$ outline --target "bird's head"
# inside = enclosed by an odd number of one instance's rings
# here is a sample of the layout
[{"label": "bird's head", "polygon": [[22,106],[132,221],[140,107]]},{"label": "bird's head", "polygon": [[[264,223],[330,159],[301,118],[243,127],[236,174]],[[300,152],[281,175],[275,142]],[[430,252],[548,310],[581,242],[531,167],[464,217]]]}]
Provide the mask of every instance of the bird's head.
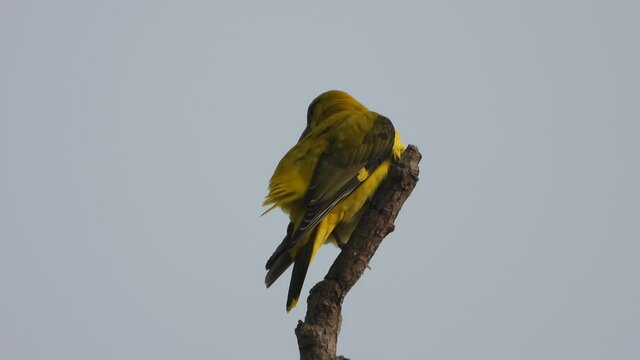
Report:
[{"label": "bird's head", "polygon": [[347,93],[339,90],[331,90],[321,94],[312,101],[308,108],[307,117],[307,126],[300,138],[302,138],[324,120],[335,114],[345,111],[369,111],[366,107],[360,103]]}]

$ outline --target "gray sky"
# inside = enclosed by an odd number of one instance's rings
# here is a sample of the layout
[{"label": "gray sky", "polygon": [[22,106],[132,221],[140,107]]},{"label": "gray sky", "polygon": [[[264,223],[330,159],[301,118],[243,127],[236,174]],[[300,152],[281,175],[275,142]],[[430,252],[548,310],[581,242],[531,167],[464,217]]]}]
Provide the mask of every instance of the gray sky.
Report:
[{"label": "gray sky", "polygon": [[[535,1],[323,2],[111,1],[2,1],[0,8],[0,359],[291,359],[298,356],[293,329],[306,310],[305,300],[288,316],[284,309],[289,273],[269,290],[263,288],[264,263],[284,234],[287,219],[280,212],[259,218],[268,178],[282,155],[293,145],[304,126],[307,105],[320,91],[341,88],[392,120],[406,142],[416,144],[423,153],[421,181],[397,220],[397,230],[384,241],[368,271],[346,299],[339,352],[355,359],[640,359],[640,257],[639,204],[640,65],[638,1]],[[303,293],[323,276],[338,250],[324,246],[311,269]]]}]

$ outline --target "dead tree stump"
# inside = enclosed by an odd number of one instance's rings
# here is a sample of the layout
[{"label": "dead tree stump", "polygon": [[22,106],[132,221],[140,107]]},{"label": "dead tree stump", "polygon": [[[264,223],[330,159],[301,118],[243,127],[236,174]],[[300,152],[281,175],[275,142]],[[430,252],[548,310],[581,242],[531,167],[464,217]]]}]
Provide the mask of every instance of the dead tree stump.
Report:
[{"label": "dead tree stump", "polygon": [[363,217],[350,239],[334,262],[324,279],[312,288],[307,299],[307,310],[304,322],[300,320],[294,332],[297,337],[301,360],[336,360],[345,358],[336,356],[337,340],[341,325],[341,309],[344,298],[366,269],[369,262],[383,239],[394,230],[394,222],[402,206],[413,190],[418,180],[419,169],[418,164],[422,157],[416,146],[409,145],[399,161],[394,162],[390,168],[389,175],[383,182],[372,199],[365,206]]}]

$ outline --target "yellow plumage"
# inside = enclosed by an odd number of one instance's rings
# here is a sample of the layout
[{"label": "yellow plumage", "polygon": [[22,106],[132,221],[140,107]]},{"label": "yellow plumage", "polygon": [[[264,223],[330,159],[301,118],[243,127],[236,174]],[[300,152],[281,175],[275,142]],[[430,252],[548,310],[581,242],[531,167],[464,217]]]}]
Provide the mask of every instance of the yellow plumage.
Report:
[{"label": "yellow plumage", "polygon": [[285,155],[278,165],[269,183],[269,193],[262,205],[280,208],[291,217],[287,234],[267,263],[268,272],[265,281],[268,288],[293,262],[294,266],[287,302],[287,311],[291,310],[297,303],[308,267],[321,245],[330,240],[335,241],[340,245],[347,242],[360,218],[363,205],[375,192],[386,176],[392,160],[399,157],[405,147],[388,119],[366,108],[347,93],[335,90],[323,93],[312,102],[308,109],[307,126],[296,145]]}]

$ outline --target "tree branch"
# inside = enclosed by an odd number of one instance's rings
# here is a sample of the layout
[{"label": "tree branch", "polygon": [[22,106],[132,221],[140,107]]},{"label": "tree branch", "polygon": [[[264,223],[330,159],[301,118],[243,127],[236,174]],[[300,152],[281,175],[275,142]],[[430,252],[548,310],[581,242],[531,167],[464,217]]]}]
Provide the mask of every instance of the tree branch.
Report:
[{"label": "tree branch", "polygon": [[384,237],[394,230],[394,222],[403,204],[409,196],[417,183],[419,170],[418,164],[422,156],[415,146],[409,145],[399,161],[393,163],[390,168],[389,175],[383,182],[372,199],[366,206],[363,216],[350,239],[334,262],[324,279],[313,287],[307,300],[307,310],[305,321],[299,321],[295,331],[297,337],[301,360],[328,360],[345,359],[336,356],[337,340],[341,325],[341,311],[342,303],[348,292],[361,276]]}]

